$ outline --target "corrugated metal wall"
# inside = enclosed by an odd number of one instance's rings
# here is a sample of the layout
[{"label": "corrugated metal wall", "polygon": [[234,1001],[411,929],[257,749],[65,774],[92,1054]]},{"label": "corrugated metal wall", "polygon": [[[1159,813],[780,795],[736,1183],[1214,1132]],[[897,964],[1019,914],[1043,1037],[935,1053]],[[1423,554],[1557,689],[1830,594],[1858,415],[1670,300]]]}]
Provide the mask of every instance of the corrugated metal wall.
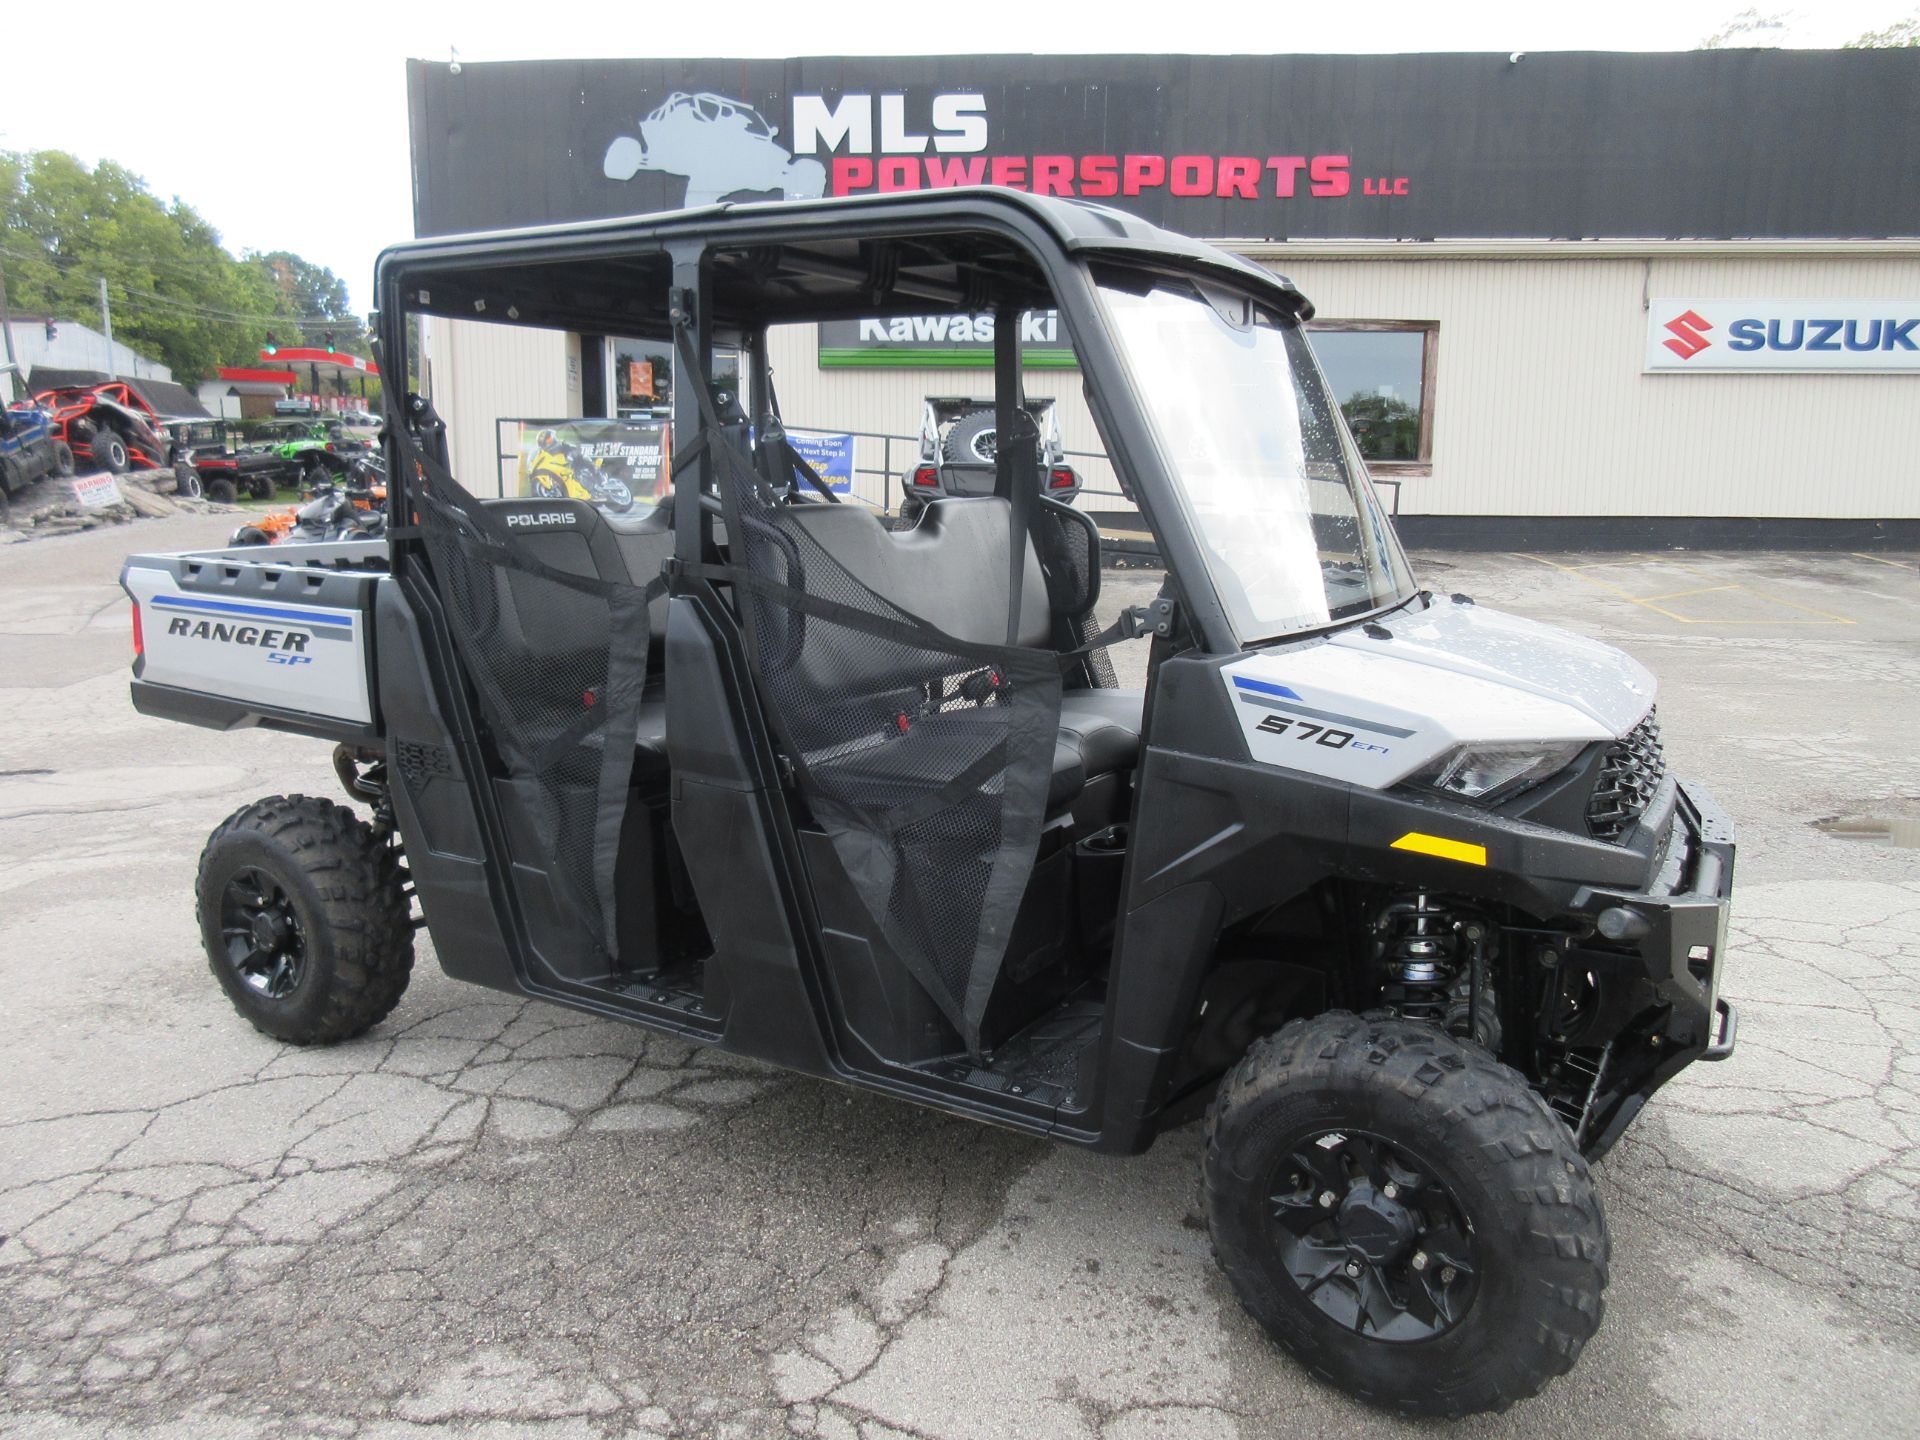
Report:
[{"label": "corrugated metal wall", "polygon": [[[1904,518],[1920,514],[1920,375],[1644,375],[1645,297],[1920,298],[1920,258],[1819,256],[1772,258],[1657,255],[1644,259],[1298,259],[1273,262],[1312,297],[1322,318],[1439,321],[1433,475],[1406,480],[1402,511],[1434,514]],[[924,396],[990,390],[989,370],[818,369],[811,325],[778,331],[772,351],[783,412],[795,427],[916,435]],[[457,436],[455,457],[492,475],[493,415],[531,415],[561,400],[563,346],[558,338],[525,331],[527,341],[479,343],[480,326],[462,324],[442,408]],[[1058,397],[1064,439],[1071,450],[1101,451],[1076,371],[1032,371],[1029,391]],[[1076,458],[1092,487],[1114,489],[1105,465]],[[878,471],[882,443],[862,441],[856,463]],[[858,493],[877,503],[882,495],[878,476],[861,476]],[[894,444],[894,469],[911,464],[912,445]],[[1088,497],[1089,509],[1122,506],[1117,498]]]},{"label": "corrugated metal wall", "polygon": [[[579,339],[565,332],[428,317],[424,347],[431,363],[431,400],[447,425],[452,472],[475,494],[496,495],[499,471],[496,419],[559,419],[581,415]],[[511,462],[505,466],[508,487],[514,482]]]}]

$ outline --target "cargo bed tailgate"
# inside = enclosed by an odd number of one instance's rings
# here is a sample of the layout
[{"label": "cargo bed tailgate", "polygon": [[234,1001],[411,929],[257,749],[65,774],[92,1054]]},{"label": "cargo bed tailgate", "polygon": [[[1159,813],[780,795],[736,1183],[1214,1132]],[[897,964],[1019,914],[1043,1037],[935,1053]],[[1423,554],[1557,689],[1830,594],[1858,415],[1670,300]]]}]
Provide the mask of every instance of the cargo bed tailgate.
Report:
[{"label": "cargo bed tailgate", "polygon": [[283,547],[271,562],[248,550],[129,557],[120,580],[136,607],[136,645],[132,697],[140,713],[223,729],[257,725],[373,745],[379,738],[372,649],[374,592],[388,577],[375,571],[296,563],[296,547]]}]

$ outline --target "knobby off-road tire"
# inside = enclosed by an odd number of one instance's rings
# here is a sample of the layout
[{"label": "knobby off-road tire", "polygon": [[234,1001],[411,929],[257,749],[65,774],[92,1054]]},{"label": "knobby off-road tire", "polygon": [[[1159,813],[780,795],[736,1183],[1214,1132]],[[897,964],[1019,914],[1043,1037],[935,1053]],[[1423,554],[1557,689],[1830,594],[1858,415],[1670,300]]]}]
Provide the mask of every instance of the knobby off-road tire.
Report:
[{"label": "knobby off-road tire", "polygon": [[70,477],[75,474],[76,466],[72,450],[65,441],[55,441],[53,448],[53,462],[54,474],[60,477]]},{"label": "knobby off-road tire", "polygon": [[96,431],[92,444],[93,461],[99,469],[115,475],[125,472],[130,464],[130,453],[125,440],[116,430],[102,424]]},{"label": "knobby off-road tire", "polygon": [[237,490],[232,480],[222,477],[203,482],[202,494],[206,500],[221,504],[234,504],[237,500]]},{"label": "knobby off-road tire", "polygon": [[963,413],[955,419],[941,446],[945,461],[975,465],[995,463],[997,413],[992,407],[981,407]]},{"label": "knobby off-road tire", "polygon": [[200,858],[195,900],[211,971],[238,1011],[263,1033],[299,1045],[334,1043],[360,1035],[391,1013],[407,987],[413,962],[413,936],[398,854],[354,812],[330,800],[296,795],[268,797],[240,809],[212,832]]},{"label": "knobby off-road tire", "polygon": [[[1288,1024],[1254,1046],[1221,1086],[1207,1118],[1206,1205],[1215,1254],[1247,1310],[1311,1371],[1359,1398],[1406,1414],[1449,1416],[1506,1408],[1570,1369],[1601,1321],[1610,1250],[1601,1203],[1589,1171],[1565,1128],[1518,1074],[1478,1049],[1430,1027],[1334,1012]],[[1437,1330],[1423,1337],[1417,1323],[1395,1316],[1388,1327],[1416,1333],[1383,1339],[1349,1313],[1369,1309],[1391,1315],[1394,1286],[1427,1285],[1417,1304]],[[1365,1179],[1356,1175],[1343,1194],[1338,1176],[1351,1148],[1378,1161],[1393,1184],[1353,1194]],[[1375,1268],[1341,1244],[1392,1245],[1382,1214],[1404,1233],[1396,1263]],[[1307,1223],[1341,1237],[1328,1245],[1296,1236]],[[1325,1254],[1335,1273],[1310,1294],[1307,1286]],[[1447,1275],[1440,1320],[1431,1295]]]}]

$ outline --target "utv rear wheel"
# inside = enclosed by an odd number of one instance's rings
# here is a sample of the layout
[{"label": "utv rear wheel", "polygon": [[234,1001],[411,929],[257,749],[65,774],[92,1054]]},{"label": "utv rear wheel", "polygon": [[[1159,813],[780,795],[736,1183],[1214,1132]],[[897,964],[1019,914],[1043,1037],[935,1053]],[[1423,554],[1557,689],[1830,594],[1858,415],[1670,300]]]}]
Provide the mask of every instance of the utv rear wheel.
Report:
[{"label": "utv rear wheel", "polygon": [[1410,1414],[1449,1416],[1506,1408],[1570,1369],[1601,1320],[1610,1249],[1600,1200],[1587,1167],[1565,1128],[1518,1074],[1476,1048],[1430,1027],[1336,1012],[1289,1024],[1256,1045],[1223,1083],[1207,1119],[1206,1200],[1216,1256],[1253,1318],[1316,1374],[1364,1400]]},{"label": "utv rear wheel", "polygon": [[333,1043],[363,1034],[393,1010],[407,986],[413,961],[412,931],[398,853],[351,810],[326,799],[274,796],[243,808],[214,830],[201,854],[196,892],[198,916],[211,969],[237,1010],[261,1032],[298,1045]]},{"label": "utv rear wheel", "polygon": [[247,488],[250,495],[253,499],[261,501],[268,501],[272,499],[274,494],[274,486],[272,481],[265,477],[254,477],[248,481]]},{"label": "utv rear wheel", "polygon": [[237,492],[233,481],[224,477],[206,481],[203,488],[204,498],[212,502],[223,504],[234,504],[237,499]]}]

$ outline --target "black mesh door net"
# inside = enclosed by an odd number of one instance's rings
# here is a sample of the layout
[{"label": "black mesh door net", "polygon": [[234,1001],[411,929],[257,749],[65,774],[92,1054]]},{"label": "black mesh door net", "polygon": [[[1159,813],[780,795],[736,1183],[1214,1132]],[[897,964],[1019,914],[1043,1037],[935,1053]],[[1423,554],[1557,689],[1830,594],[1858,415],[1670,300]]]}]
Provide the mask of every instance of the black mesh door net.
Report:
[{"label": "black mesh door net", "polygon": [[[817,538],[779,482],[762,476],[728,444],[704,447],[717,472],[730,545],[730,564],[699,572],[732,585],[762,706],[795,770],[798,787],[883,938],[976,1051],[980,1027],[1030,874],[1043,822],[1060,709],[1060,660],[1050,651],[958,640],[867,586]],[[681,358],[687,374],[701,374],[682,331]],[[979,577],[983,589],[1005,583],[1005,566]],[[718,417],[706,407],[710,432]]]},{"label": "black mesh door net", "polygon": [[611,961],[617,958],[615,865],[634,764],[636,732],[649,648],[648,603],[665,588],[660,576],[642,585],[555,569],[534,556],[499,518],[404,433],[398,440],[401,463],[409,467],[434,583],[493,742],[511,778],[532,782],[534,826],[555,892]]}]

